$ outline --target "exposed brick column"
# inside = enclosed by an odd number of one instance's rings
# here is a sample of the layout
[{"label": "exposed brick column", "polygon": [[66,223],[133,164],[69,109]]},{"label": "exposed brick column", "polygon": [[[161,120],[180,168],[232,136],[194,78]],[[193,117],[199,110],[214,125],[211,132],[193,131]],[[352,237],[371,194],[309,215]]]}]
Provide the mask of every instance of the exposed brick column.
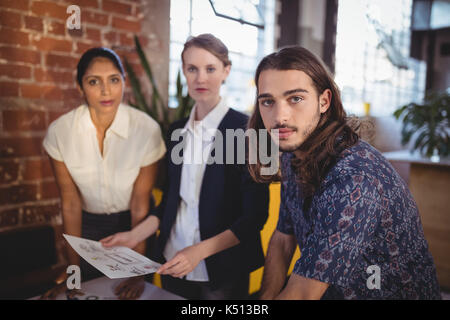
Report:
[{"label": "exposed brick column", "polygon": [[[25,0],[0,0],[0,231],[27,225],[45,223],[53,224],[57,230],[57,236],[61,231],[61,217],[59,196],[49,161],[42,147],[42,141],[48,126],[53,120],[79,105],[82,101],[76,87],[76,64],[82,53],[90,47],[103,46],[115,49],[121,57],[127,57],[132,65],[136,67],[138,75],[144,76],[134,49],[133,34],[138,35],[148,56],[155,66],[155,74],[160,84],[160,91],[167,94],[167,84],[169,60],[169,11],[170,1],[152,0],[63,0],[47,1]],[[68,30],[65,24],[70,15],[66,10],[69,5],[78,5],[81,10],[81,30]],[[125,102],[130,96],[130,88],[126,89]],[[154,30],[147,27],[155,26]]]}]

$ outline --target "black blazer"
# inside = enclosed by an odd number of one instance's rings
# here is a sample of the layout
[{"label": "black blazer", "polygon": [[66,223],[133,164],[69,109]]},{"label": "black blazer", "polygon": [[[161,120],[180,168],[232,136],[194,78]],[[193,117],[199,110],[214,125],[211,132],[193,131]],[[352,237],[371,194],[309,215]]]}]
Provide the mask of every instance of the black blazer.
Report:
[{"label": "black blazer", "polygon": [[[268,217],[269,195],[268,184],[258,184],[252,180],[246,166],[236,164],[237,148],[235,143],[234,164],[226,164],[226,129],[245,129],[249,117],[230,108],[219,125],[218,130],[222,133],[223,141],[223,164],[212,163],[206,165],[200,193],[199,208],[199,217],[200,235],[202,240],[212,237],[228,229],[232,231],[241,242],[237,245],[211,256],[206,259],[207,271],[211,284],[215,287],[255,270],[264,264],[264,256],[261,244],[260,233]],[[180,141],[171,141],[170,137],[174,130],[184,128],[188,118],[174,122],[170,127],[166,141],[167,149],[165,161],[167,175],[161,203],[154,213],[160,220],[160,232],[153,258],[164,263],[163,252],[173,225],[176,219],[177,211],[181,198],[179,194],[182,164],[175,164],[171,158],[172,150]]]}]

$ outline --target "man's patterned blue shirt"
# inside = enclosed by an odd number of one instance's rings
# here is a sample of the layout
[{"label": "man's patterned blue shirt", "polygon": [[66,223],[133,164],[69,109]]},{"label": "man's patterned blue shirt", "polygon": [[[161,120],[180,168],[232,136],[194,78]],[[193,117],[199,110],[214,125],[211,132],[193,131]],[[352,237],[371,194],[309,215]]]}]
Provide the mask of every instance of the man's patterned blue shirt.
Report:
[{"label": "man's patterned blue shirt", "polygon": [[[407,186],[390,164],[378,151],[365,142],[360,140],[357,144],[343,151],[325,178],[319,190],[315,192],[308,210],[303,213],[303,200],[291,164],[294,153],[283,153],[281,160],[282,177],[280,214],[277,229],[282,233],[295,235],[301,252],[301,258],[296,262],[293,272],[301,276],[318,280],[330,284],[322,299],[440,299],[440,292],[436,276],[435,266],[424,235],[417,206]],[[369,289],[367,282],[371,274],[367,267],[377,265],[380,271],[380,289]]]}]

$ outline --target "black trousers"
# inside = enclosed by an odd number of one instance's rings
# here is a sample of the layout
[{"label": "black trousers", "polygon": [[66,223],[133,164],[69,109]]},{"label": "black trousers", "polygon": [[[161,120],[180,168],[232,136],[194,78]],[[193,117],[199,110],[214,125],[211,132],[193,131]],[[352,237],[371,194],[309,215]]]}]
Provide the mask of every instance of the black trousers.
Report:
[{"label": "black trousers", "polygon": [[161,276],[162,287],[166,290],[190,300],[243,300],[248,299],[249,275],[247,274],[232,280],[218,288],[212,288],[210,282],[199,282],[176,278],[166,275]]},{"label": "black trousers", "polygon": [[[131,215],[130,210],[111,214],[94,214],[83,211],[82,214],[82,238],[98,241],[101,239],[114,234],[118,232],[122,232],[131,230]],[[81,273],[82,277],[82,281],[86,281],[103,276],[103,274],[83,259],[81,259],[80,264]]]}]

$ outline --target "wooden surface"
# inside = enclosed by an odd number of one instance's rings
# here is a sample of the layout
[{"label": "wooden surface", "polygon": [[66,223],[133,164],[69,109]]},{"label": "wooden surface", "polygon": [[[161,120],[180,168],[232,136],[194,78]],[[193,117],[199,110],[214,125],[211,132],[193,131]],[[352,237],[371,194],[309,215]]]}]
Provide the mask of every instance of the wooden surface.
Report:
[{"label": "wooden surface", "polygon": [[412,162],[411,165],[409,182],[411,191],[418,206],[421,218],[425,236],[427,240],[436,265],[439,283],[444,288],[450,289],[450,166],[416,163]]},{"label": "wooden surface", "polygon": [[450,167],[450,157],[444,157],[432,158],[425,157],[421,155],[417,152],[411,152],[408,150],[399,150],[401,151],[386,152],[382,154],[390,161],[397,161],[408,162],[412,163],[425,164]]}]

